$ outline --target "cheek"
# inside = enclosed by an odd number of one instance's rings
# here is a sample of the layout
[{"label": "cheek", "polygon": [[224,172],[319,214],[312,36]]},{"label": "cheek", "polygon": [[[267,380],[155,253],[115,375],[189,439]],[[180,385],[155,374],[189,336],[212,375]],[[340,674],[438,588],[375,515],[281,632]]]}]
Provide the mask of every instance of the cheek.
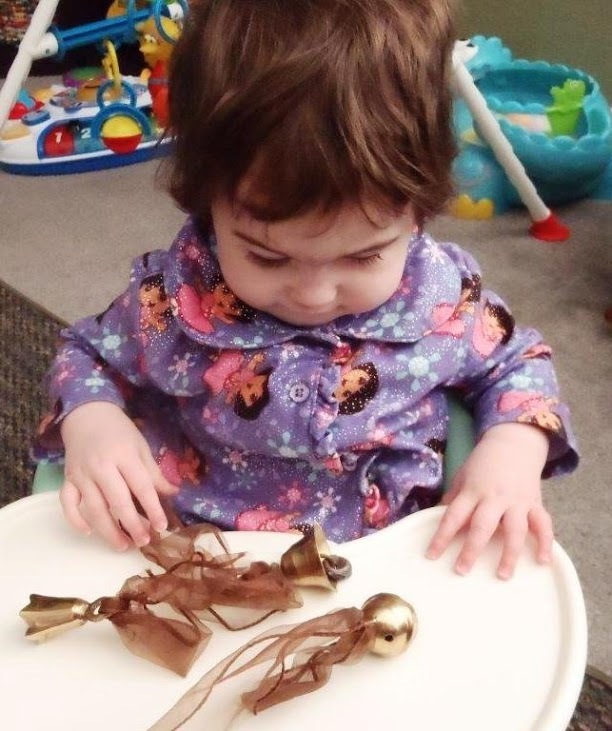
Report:
[{"label": "cheek", "polygon": [[358,302],[368,309],[373,309],[381,305],[391,297],[399,286],[403,271],[403,263],[402,266],[391,266],[382,268],[378,271],[374,271],[374,267],[369,271],[361,272],[350,281],[351,298],[354,302]]},{"label": "cheek", "polygon": [[259,309],[270,300],[277,289],[280,277],[252,266],[248,261],[235,257],[223,258],[219,255],[219,261],[224,280],[232,291],[238,298],[254,308]]},{"label": "cheek", "polygon": [[501,340],[503,333],[496,320],[492,318],[485,316],[484,323],[484,328],[487,335],[492,339],[496,339]]}]

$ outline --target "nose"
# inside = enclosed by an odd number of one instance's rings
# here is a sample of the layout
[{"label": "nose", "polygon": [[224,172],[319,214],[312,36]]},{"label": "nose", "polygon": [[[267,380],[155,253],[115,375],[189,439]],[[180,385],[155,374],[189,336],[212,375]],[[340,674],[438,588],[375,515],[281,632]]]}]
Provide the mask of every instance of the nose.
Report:
[{"label": "nose", "polygon": [[317,267],[316,270],[310,269],[300,273],[292,285],[290,293],[292,302],[298,307],[309,310],[323,310],[331,306],[336,301],[337,295],[337,285],[332,276],[322,268]]}]

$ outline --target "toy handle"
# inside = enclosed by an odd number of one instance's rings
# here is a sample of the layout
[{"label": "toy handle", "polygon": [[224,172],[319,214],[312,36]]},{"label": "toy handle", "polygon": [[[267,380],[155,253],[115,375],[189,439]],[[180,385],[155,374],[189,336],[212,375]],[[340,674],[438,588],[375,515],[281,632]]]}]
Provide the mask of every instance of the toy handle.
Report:
[{"label": "toy handle", "polygon": [[189,7],[188,0],[178,0],[175,2],[169,2],[166,4],[165,11],[169,19],[177,22],[184,21],[188,13]]},{"label": "toy handle", "polygon": [[494,152],[496,158],[503,168],[535,222],[547,220],[550,216],[551,212],[540,197],[509,142],[503,133],[497,120],[487,105],[484,98],[478,89],[470,73],[460,58],[454,57],[454,81],[457,93],[463,98],[486,141]]},{"label": "toy handle", "polygon": [[53,35],[46,32],[52,22],[59,0],[40,0],[33,14],[28,28],[21,42],[16,56],[8,72],[5,82],[0,90],[0,129],[4,124],[9,115],[12,106],[24,82],[28,76],[33,60],[46,56],[54,55],[57,51],[57,43]]},{"label": "toy handle", "polygon": [[[122,84],[122,76],[120,71],[118,58],[114,44],[109,40],[105,40],[104,45],[106,52],[102,60],[102,65],[106,73],[108,79],[112,81],[116,92],[121,94]],[[104,105],[99,103],[99,107]]]},{"label": "toy handle", "polygon": [[178,0],[178,2],[166,3],[165,0],[155,0],[151,11],[157,30],[162,38],[168,43],[172,45],[176,45],[176,39],[169,35],[164,28],[162,21],[162,17],[163,11],[173,20],[177,23],[182,20],[184,21],[188,12],[188,5],[187,0]]}]

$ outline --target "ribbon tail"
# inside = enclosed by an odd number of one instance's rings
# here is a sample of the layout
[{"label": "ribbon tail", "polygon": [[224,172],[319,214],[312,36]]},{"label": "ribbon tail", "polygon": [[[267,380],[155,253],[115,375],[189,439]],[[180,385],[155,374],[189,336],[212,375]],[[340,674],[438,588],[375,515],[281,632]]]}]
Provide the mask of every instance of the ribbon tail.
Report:
[{"label": "ribbon tail", "polygon": [[331,675],[332,669],[332,662],[308,662],[304,663],[287,670],[283,667],[279,673],[264,678],[254,690],[246,692],[241,695],[242,705],[252,713],[256,714],[278,704],[299,696],[315,691],[327,683]]},{"label": "ribbon tail", "polygon": [[185,724],[188,720],[194,716],[207,700],[216,684],[222,681],[227,671],[235,661],[247,648],[245,646],[237,650],[219,663],[209,671],[176,702],[174,706],[152,725],[147,731],[175,731]]},{"label": "ribbon tail", "polygon": [[187,615],[188,622],[176,619],[158,617],[147,609],[138,607],[114,614],[110,619],[127,649],[134,654],[185,677],[210,640],[212,632],[193,615]]},{"label": "ribbon tail", "polygon": [[180,563],[193,561],[194,557],[206,555],[195,546],[197,540],[204,535],[212,534],[214,538],[224,553],[228,554],[227,544],[221,532],[215,525],[205,523],[188,526],[183,526],[179,524],[176,529],[163,537],[158,534],[154,534],[150,543],[140,549],[143,555],[152,562],[167,570]]},{"label": "ribbon tail", "polygon": [[[163,717],[158,720],[148,731],[176,731],[198,712],[205,703],[216,685],[271,659],[273,660],[271,668],[255,690],[242,695],[243,705],[254,713],[293,697],[315,690],[325,684],[331,673],[331,665],[335,662],[348,661],[355,647],[363,655],[368,645],[362,638],[366,633],[361,631],[363,615],[360,609],[350,608],[341,610],[298,624],[272,629],[258,636],[221,661],[192,686]],[[286,672],[285,667],[286,658],[297,652],[302,657],[310,657],[318,652],[328,652],[325,660],[321,657],[310,669],[307,662]],[[235,663],[245,652],[265,642],[269,642],[252,659],[232,670]],[[274,676],[270,674],[280,667],[281,671]],[[311,679],[302,680],[310,671]],[[329,654],[329,647],[337,649]],[[285,675],[289,680],[282,685]]]},{"label": "ribbon tail", "polygon": [[267,675],[253,691],[243,693],[241,697],[243,705],[254,714],[258,713],[278,704],[315,691],[325,685],[331,677],[333,666],[340,663],[356,663],[367,651],[371,636],[370,628],[358,620],[354,628],[347,629],[338,634],[337,638],[330,642],[329,638],[318,641],[314,646],[301,649],[295,655],[293,665],[289,670],[285,670],[285,660],[283,656],[279,671],[273,674],[269,671]]}]

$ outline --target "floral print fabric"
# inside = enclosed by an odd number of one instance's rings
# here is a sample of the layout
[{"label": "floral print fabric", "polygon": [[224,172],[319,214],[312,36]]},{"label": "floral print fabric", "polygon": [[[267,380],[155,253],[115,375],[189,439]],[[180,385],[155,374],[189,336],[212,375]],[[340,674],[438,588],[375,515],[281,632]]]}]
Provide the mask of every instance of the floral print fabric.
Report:
[{"label": "floral print fabric", "polygon": [[477,437],[493,425],[511,421],[537,425],[550,435],[550,451],[545,476],[571,470],[578,462],[566,407],[560,402],[549,349],[535,330],[517,328],[506,306],[495,294],[482,288],[480,270],[471,256],[453,244],[438,244],[426,235],[414,235],[399,289],[383,306],[369,313],[341,318],[318,328],[294,327],[240,303],[223,281],[215,253],[215,236],[204,234],[189,220],[169,251],[154,251],[135,261],[129,287],[103,314],[83,319],[63,333],[63,342],[48,377],[53,408],[42,424],[36,452],[39,459],[58,460],[63,456],[57,425],[76,406],[94,400],[110,401],[124,408],[144,434],[165,476],[181,488],[174,505],[184,522],[212,521],[225,529],[286,531],[306,522],[318,521],[332,540],[345,542],[439,501],[448,416],[446,393],[455,388],[474,413]]}]

